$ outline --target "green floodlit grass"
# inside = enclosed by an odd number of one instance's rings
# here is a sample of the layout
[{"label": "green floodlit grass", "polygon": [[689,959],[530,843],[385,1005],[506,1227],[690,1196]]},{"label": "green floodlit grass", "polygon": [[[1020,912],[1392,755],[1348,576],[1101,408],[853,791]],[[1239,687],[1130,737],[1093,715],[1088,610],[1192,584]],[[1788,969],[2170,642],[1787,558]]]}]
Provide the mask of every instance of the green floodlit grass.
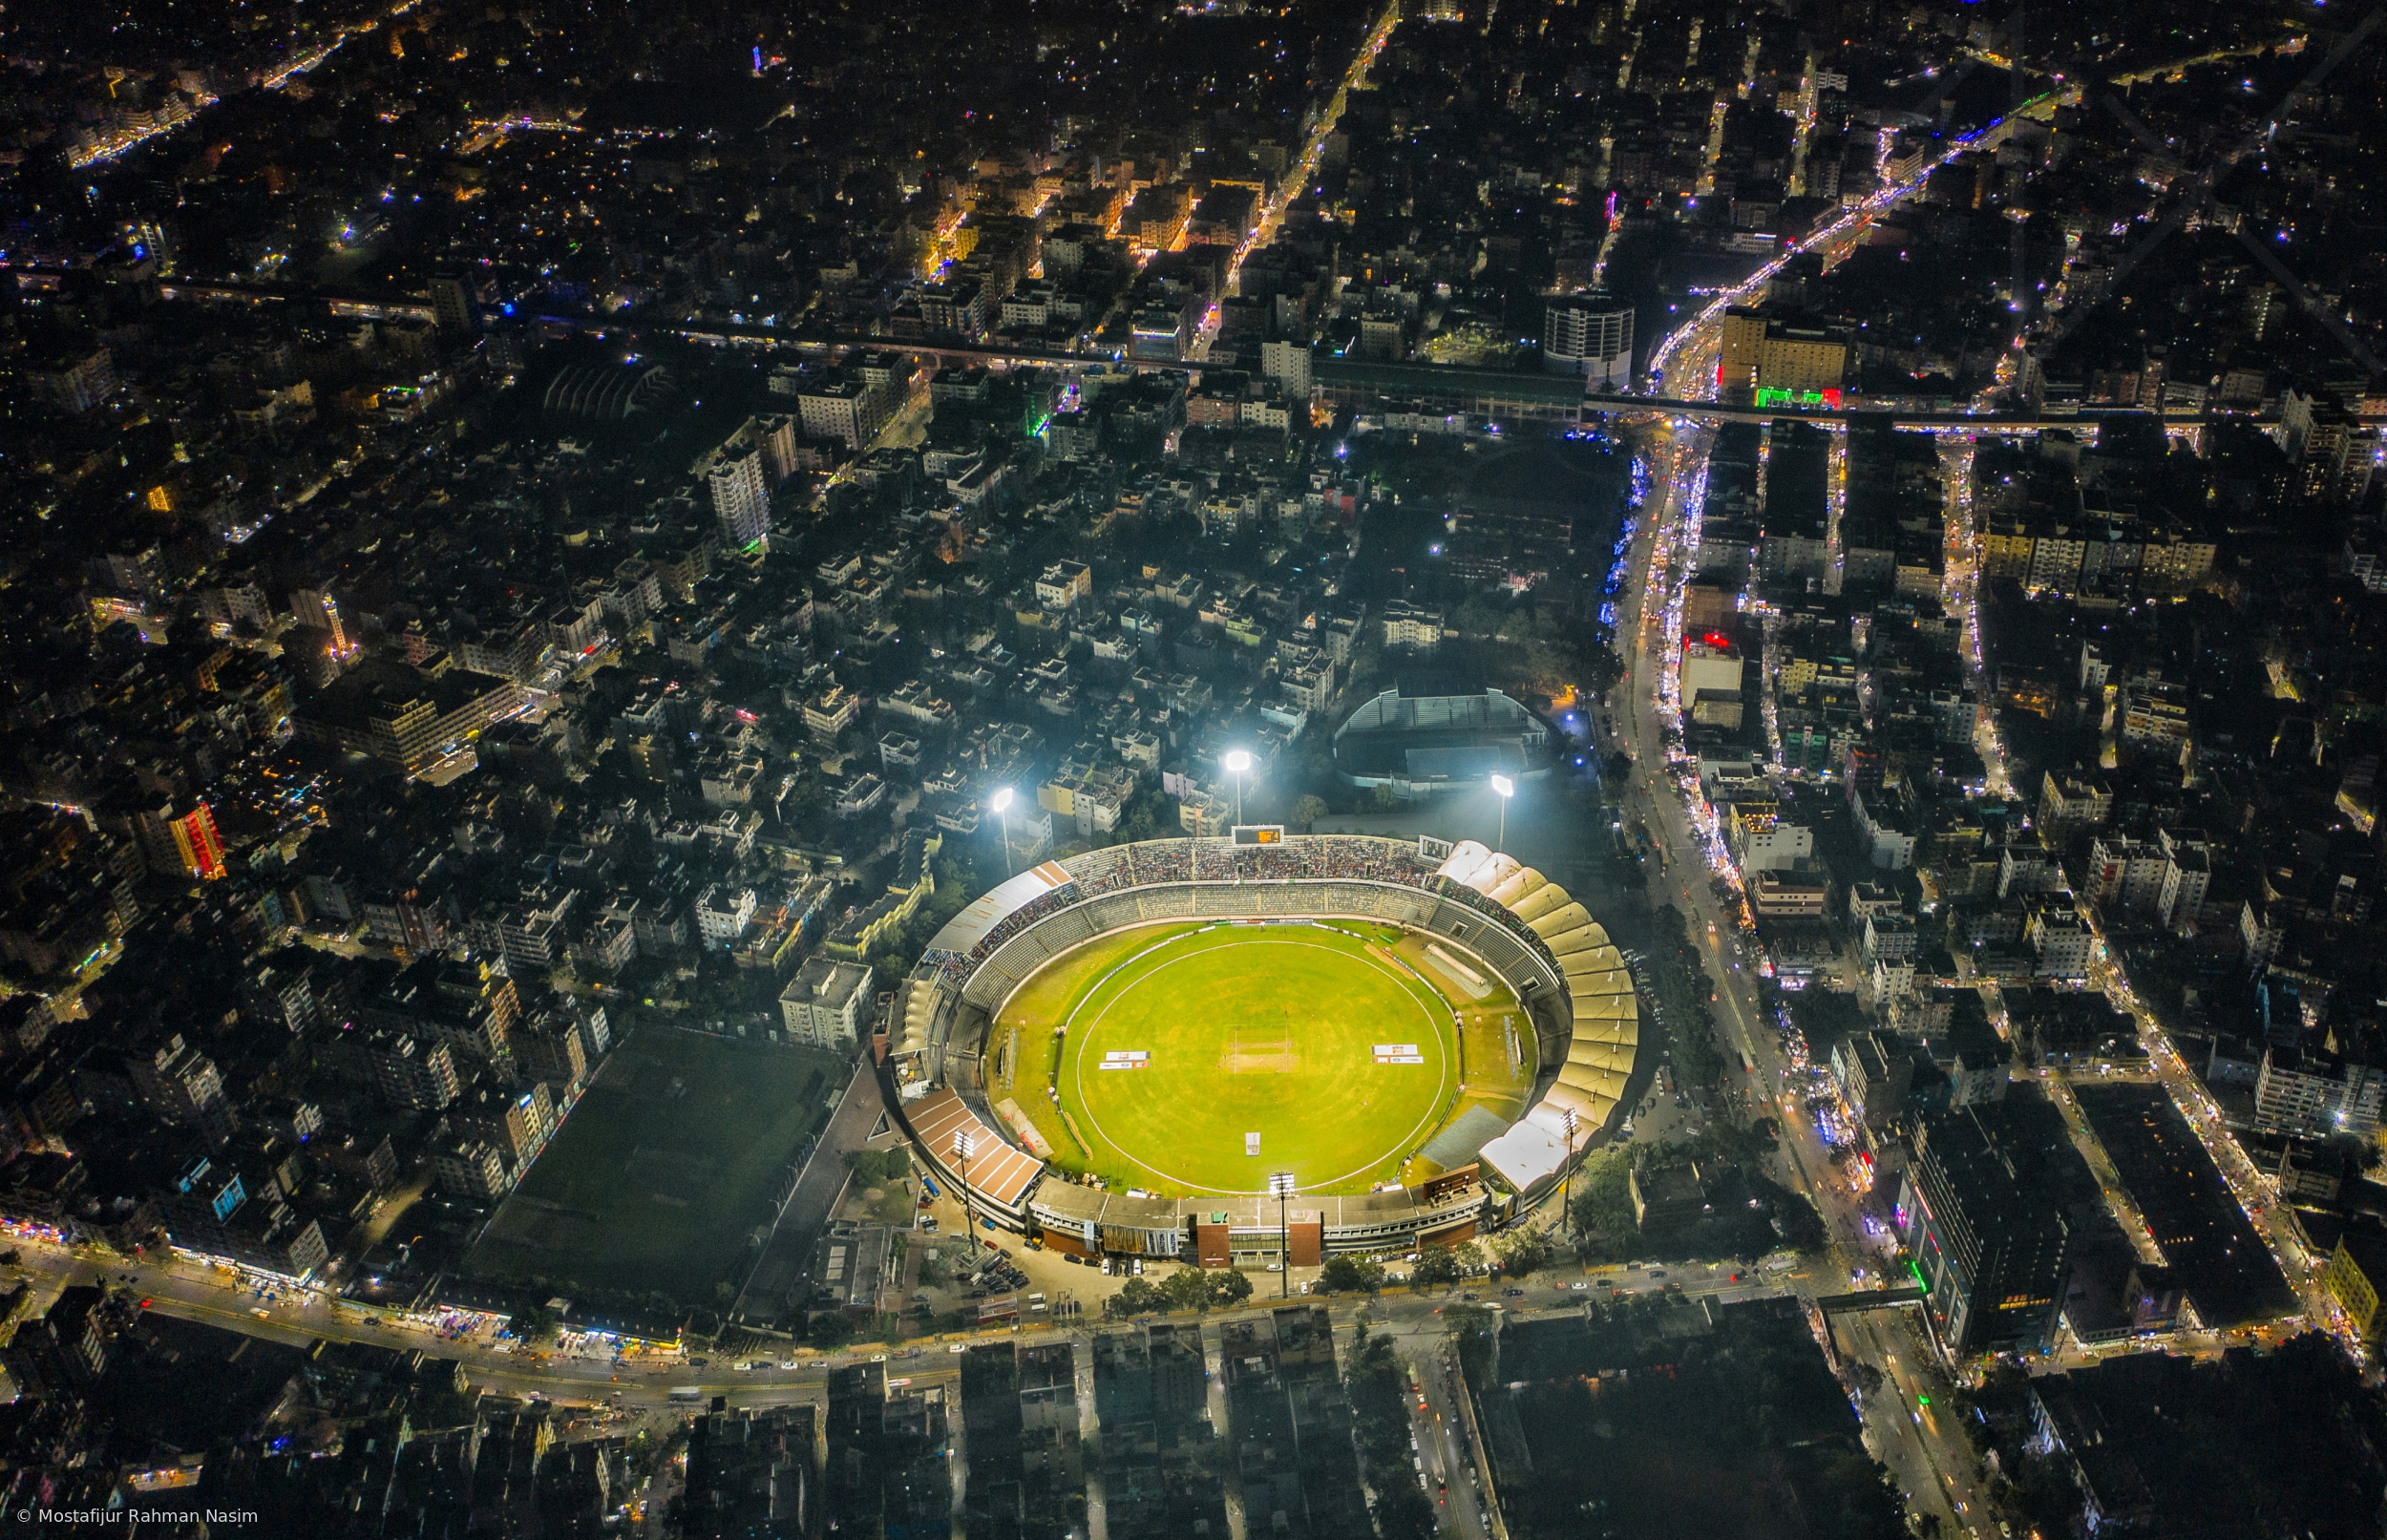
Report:
[{"label": "green floodlit grass", "polygon": [[710,1304],[717,1282],[741,1276],[753,1229],[771,1223],[782,1176],[802,1140],[827,1120],[827,1105],[843,1086],[848,1071],[836,1054],[729,1041],[648,1024],[616,1046],[557,1136],[496,1213],[466,1264],[475,1276],[548,1279],[554,1285],[663,1294]]},{"label": "green floodlit grass", "polygon": [[[1264,1192],[1271,1173],[1289,1171],[1303,1190],[1354,1192],[1402,1175],[1409,1156],[1465,1106],[1480,1103],[1513,1117],[1533,1066],[1509,1054],[1501,1013],[1522,1020],[1505,990],[1480,1002],[1430,978],[1407,942],[1388,948],[1376,926],[1216,925],[1195,922],[1136,928],[1097,939],[1030,979],[1004,1003],[990,1036],[994,1099],[1014,1103],[1051,1145],[1059,1168],[1095,1172],[1116,1184],[1173,1194]],[[1378,1064],[1377,1046],[1412,1046],[1422,1065]],[[1106,1055],[1139,1053],[1145,1068],[1103,1070]],[[1248,1133],[1260,1135],[1257,1154],[1246,1153]],[[1467,1018],[1464,1050],[1454,1006]]]}]

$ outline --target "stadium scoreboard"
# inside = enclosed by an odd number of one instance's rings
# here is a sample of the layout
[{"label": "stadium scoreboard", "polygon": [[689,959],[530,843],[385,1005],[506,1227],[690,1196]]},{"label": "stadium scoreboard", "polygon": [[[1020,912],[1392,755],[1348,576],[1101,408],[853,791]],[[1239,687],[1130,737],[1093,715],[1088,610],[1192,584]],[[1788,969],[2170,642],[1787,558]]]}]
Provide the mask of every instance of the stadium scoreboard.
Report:
[{"label": "stadium scoreboard", "polygon": [[1237,825],[1232,829],[1233,844],[1238,847],[1278,845],[1284,841],[1285,833],[1283,826],[1272,825]]}]

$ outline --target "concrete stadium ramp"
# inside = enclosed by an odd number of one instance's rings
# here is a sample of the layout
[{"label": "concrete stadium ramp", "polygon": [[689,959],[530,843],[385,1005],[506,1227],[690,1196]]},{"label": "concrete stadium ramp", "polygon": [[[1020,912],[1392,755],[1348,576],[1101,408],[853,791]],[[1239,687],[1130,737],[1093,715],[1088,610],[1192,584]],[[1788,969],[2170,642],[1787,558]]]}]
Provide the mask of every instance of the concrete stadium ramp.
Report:
[{"label": "concrete stadium ramp", "polygon": [[894,1019],[898,1027],[895,1051],[898,1053],[920,1053],[929,1047],[936,1002],[935,991],[929,979],[906,979],[898,991]]}]

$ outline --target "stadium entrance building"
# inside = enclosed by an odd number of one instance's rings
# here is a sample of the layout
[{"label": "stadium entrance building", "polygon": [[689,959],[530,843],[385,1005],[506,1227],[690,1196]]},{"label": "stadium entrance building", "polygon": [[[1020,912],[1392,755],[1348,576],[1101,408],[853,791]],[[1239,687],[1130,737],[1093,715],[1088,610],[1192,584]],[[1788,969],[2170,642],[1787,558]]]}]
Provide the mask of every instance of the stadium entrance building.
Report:
[{"label": "stadium entrance building", "polygon": [[1551,725],[1520,703],[1492,687],[1464,687],[1443,678],[1404,678],[1397,686],[1360,706],[1334,734],[1333,758],[1340,779],[1356,788],[1388,786],[1405,797],[1481,788],[1496,773],[1522,779],[1549,774],[1561,741]]}]

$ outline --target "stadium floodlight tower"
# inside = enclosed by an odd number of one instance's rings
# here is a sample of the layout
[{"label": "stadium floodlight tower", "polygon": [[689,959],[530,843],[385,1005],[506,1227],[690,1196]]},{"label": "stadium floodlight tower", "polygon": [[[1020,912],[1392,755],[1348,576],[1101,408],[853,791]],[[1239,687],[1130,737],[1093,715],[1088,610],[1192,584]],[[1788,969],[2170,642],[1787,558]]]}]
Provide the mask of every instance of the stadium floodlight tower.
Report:
[{"label": "stadium floodlight tower", "polygon": [[1507,775],[1494,774],[1489,777],[1490,787],[1498,796],[1500,812],[1498,835],[1495,844],[1496,849],[1505,850],[1505,818],[1510,800],[1513,797],[1515,790],[1514,782]]},{"label": "stadium floodlight tower", "polygon": [[977,1244],[975,1236],[974,1214],[970,1200],[967,1173],[967,1162],[974,1150],[975,1143],[968,1129],[956,1129],[953,1144],[954,1152],[958,1158],[961,1191],[961,1198],[971,1252],[975,1253]]},{"label": "stadium floodlight tower", "polygon": [[997,814],[1002,836],[1006,879],[1012,874],[1011,854],[1007,833],[1007,811],[1014,799],[1014,791],[1009,786],[995,790],[987,798],[986,806]]},{"label": "stadium floodlight tower", "polygon": [[1572,1107],[1561,1109],[1566,1143],[1564,1174],[1562,1185],[1561,1225],[1564,1233],[1573,1238],[1573,1225],[1571,1206],[1571,1182],[1574,1166],[1578,1117],[1576,1110]]},{"label": "stadium floodlight tower", "polygon": [[1244,820],[1243,786],[1245,777],[1253,764],[1252,754],[1243,749],[1237,749],[1228,751],[1222,758],[1222,765],[1236,780],[1237,796],[1236,824],[1241,824]]},{"label": "stadium floodlight tower", "polygon": [[1290,1172],[1275,1172],[1269,1178],[1269,1192],[1278,1200],[1280,1218],[1280,1297],[1289,1297],[1290,1260],[1289,1240],[1289,1224],[1286,1206],[1296,1190],[1294,1174]]}]

